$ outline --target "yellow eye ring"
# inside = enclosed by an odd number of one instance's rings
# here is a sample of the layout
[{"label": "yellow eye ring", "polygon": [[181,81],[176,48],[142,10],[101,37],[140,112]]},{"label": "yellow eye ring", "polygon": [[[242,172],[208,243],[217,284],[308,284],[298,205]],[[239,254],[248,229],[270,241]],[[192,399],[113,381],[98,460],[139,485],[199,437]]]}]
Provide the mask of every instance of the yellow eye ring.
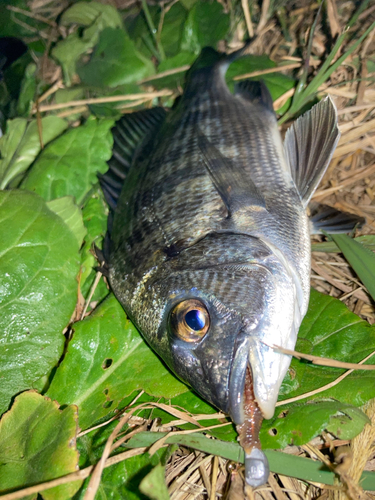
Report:
[{"label": "yellow eye ring", "polygon": [[196,299],[190,299],[181,302],[175,306],[170,315],[170,322],[173,333],[179,338],[187,342],[199,342],[206,334],[210,325],[210,320],[208,311],[203,302]]}]

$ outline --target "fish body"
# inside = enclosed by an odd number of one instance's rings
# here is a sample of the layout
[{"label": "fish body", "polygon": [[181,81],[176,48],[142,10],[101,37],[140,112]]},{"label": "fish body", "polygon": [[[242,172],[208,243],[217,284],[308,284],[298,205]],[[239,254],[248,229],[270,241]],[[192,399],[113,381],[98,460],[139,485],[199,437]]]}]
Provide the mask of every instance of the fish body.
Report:
[{"label": "fish body", "polygon": [[309,295],[310,253],[310,226],[306,213],[306,206],[326,167],[339,137],[335,108],[329,99],[305,119],[301,117],[289,132],[283,146],[268,89],[259,81],[239,84],[232,95],[225,82],[225,72],[233,57],[219,54],[211,49],[205,50],[190,70],[183,96],[169,113],[160,108],[125,116],[115,130],[115,146],[109,172],[101,181],[114,210],[109,261],[109,280],[114,293],[147,341],[177,376],[187,383],[205,399],[229,415],[236,424],[243,424],[247,417],[245,406],[246,372],[250,370],[251,395],[265,418],[272,418],[281,383],[290,364],[290,357],[273,349],[274,345],[294,349],[299,326],[307,310]]}]

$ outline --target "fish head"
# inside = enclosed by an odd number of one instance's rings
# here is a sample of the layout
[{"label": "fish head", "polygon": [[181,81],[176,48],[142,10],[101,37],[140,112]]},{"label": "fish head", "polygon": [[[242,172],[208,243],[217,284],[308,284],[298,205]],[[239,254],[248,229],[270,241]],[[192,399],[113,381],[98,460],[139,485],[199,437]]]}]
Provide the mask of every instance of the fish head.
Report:
[{"label": "fish head", "polygon": [[157,330],[149,342],[177,375],[204,398],[229,415],[237,425],[244,421],[244,392],[246,369],[251,369],[254,396],[265,418],[272,418],[281,383],[290,363],[290,357],[275,351],[271,345],[293,348],[296,340],[295,315],[295,289],[293,280],[270,248],[259,240],[245,235],[212,234],[204,238],[175,257],[166,261],[163,271],[153,282],[149,295],[157,298],[155,303],[164,304]]}]

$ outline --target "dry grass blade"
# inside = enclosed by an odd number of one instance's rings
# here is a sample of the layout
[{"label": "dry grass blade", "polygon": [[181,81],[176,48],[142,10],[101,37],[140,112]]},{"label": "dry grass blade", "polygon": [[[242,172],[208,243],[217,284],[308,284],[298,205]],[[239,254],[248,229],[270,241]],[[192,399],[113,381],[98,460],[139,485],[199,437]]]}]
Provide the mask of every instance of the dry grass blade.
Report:
[{"label": "dry grass blade", "polygon": [[242,8],[244,14],[247,30],[250,38],[254,38],[254,31],[253,24],[252,24],[248,0],[241,0]]},{"label": "dry grass blade", "polygon": [[[146,93],[128,94],[113,96],[95,98],[91,98],[79,100],[71,101],[64,103],[45,105],[40,106],[39,109],[40,112],[44,112],[57,110],[69,107],[75,107],[84,105],[95,104],[118,102],[125,101],[136,101],[140,99],[152,100],[157,97],[169,96],[173,95],[173,91],[165,89],[165,90],[150,92]],[[37,109],[33,109],[33,113],[35,113]]]},{"label": "dry grass blade", "polygon": [[[277,407],[296,402],[314,396],[331,388],[337,385],[354,371],[354,369],[350,369],[347,371],[332,382],[325,385],[315,390],[302,394],[298,396],[280,401],[276,403]],[[375,355],[375,351],[374,351],[360,361],[358,364],[364,363],[374,355]]]},{"label": "dry grass blade", "polygon": [[[336,279],[332,277],[332,275],[320,266],[313,262],[312,263],[311,268],[319,275],[323,277],[326,281],[338,289],[347,294],[352,292],[357,298],[370,305],[372,305],[372,302],[368,295],[361,289],[356,289],[358,290],[353,291],[351,287],[342,283]],[[314,278],[314,276],[311,277]],[[346,210],[349,211],[351,210]]]},{"label": "dry grass blade", "polygon": [[216,487],[218,472],[218,467],[219,461],[218,456],[214,456],[213,463],[212,471],[211,490],[210,500],[215,500],[216,496]]},{"label": "dry grass blade", "polygon": [[95,466],[93,470],[93,473],[84,496],[84,500],[94,500],[96,494],[99,487],[102,474],[105,464],[110,454],[113,442],[122,428],[129,419],[130,417],[139,407],[136,407],[124,415],[120,420],[110,435],[106,443],[101,457],[99,461]]},{"label": "dry grass blade", "polygon": [[157,80],[155,79],[160,79],[164,77],[184,72],[190,69],[190,65],[183,65],[183,66],[164,71],[157,74],[143,79],[138,82],[138,84],[143,84],[147,82]]},{"label": "dry grass blade", "polygon": [[[290,355],[298,359],[305,359],[312,362],[314,364],[322,366],[332,367],[345,369],[358,370],[369,370],[371,371],[375,370],[375,365],[366,365],[355,363],[349,363],[336,360],[330,358],[326,358],[302,353],[275,345],[269,347],[284,354]],[[374,355],[375,351],[371,354]]]},{"label": "dry grass blade", "polygon": [[287,70],[295,69],[301,67],[301,63],[292,63],[294,64],[289,64],[281,66],[277,66],[272,68],[268,68],[263,70],[255,71],[248,73],[236,76],[232,79],[235,81],[241,80],[257,76],[265,75],[266,74],[270,74]]}]

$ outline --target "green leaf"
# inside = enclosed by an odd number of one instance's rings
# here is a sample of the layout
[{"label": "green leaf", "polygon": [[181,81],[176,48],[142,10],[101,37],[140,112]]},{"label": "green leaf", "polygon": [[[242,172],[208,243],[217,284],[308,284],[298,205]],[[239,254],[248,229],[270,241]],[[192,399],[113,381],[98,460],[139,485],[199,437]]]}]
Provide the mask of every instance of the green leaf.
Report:
[{"label": "green leaf", "polygon": [[95,45],[95,38],[93,39],[80,38],[77,32],[73,32],[64,39],[58,42],[51,52],[52,56],[58,61],[62,68],[64,75],[64,82],[67,87],[71,86],[77,71],[77,63],[81,56]]},{"label": "green leaf", "polygon": [[30,388],[34,382],[51,371],[59,359],[63,351],[65,338],[62,333],[75,309],[77,292],[77,283],[76,279],[79,269],[78,248],[77,239],[61,218],[51,211],[39,196],[25,191],[0,191],[0,273],[2,277],[0,291],[0,342],[2,347],[0,351],[0,414],[8,408],[12,396],[23,390]]},{"label": "green leaf", "polygon": [[146,475],[141,482],[139,488],[142,493],[146,495],[153,500],[169,500],[170,498],[166,484],[165,479],[165,467],[159,464],[153,468],[151,472]]},{"label": "green leaf", "polygon": [[339,234],[335,235],[331,235],[331,237],[343,254],[362,282],[366,287],[371,296],[375,301],[375,256],[373,252],[357,241],[344,234]]},{"label": "green leaf", "polygon": [[82,55],[94,47],[98,41],[100,33],[106,28],[122,28],[122,21],[120,15],[113,6],[102,4],[98,2],[78,2],[72,6],[62,15],[61,24],[65,26],[72,24],[76,24],[87,27],[83,32],[81,37],[77,32],[70,33],[64,40],[59,41],[53,49],[51,54],[61,63],[64,73],[66,86],[70,86],[76,73],[77,63]]},{"label": "green leaf", "polygon": [[178,2],[173,5],[165,14],[160,39],[161,44],[167,57],[172,57],[179,54],[179,49],[182,37],[183,27],[188,15],[187,10]]},{"label": "green leaf", "polygon": [[[312,243],[311,250],[317,252],[326,252],[330,253],[339,252],[341,251],[334,241],[326,241],[319,243]],[[353,239],[360,243],[367,248],[371,250],[375,250],[375,235],[363,235]]]},{"label": "green leaf", "polygon": [[[75,438],[77,430],[77,417],[76,408],[70,406],[61,411],[56,402],[30,391],[17,396],[10,410],[0,419],[0,493],[4,493],[11,489],[22,488],[50,480],[76,471],[78,463],[78,454],[75,444]],[[42,495],[45,500],[68,500],[74,495],[80,486],[80,481],[76,481],[44,491]]]},{"label": "green leaf", "polygon": [[[315,355],[354,363],[358,362],[375,350],[375,328],[350,311],[343,303],[332,297],[321,294],[312,289],[311,292],[309,308],[300,328],[296,347],[297,351]],[[280,400],[297,396],[312,391],[336,380],[345,370],[329,367],[317,366],[302,360],[293,359],[288,373],[283,382],[280,392]],[[335,386],[305,400],[319,400],[331,398],[356,406],[360,406],[375,397],[374,373],[370,371],[356,370]],[[370,359],[367,363],[374,362]]]},{"label": "green leaf", "polygon": [[77,24],[83,26],[91,26],[100,16],[103,27],[122,27],[122,20],[120,15],[116,9],[112,5],[108,5],[93,1],[89,2],[78,2],[74,4],[68,9],[65,11],[61,17],[61,24],[64,26],[68,26],[72,24]]},{"label": "green leaf", "polygon": [[[0,151],[1,155],[0,166],[0,189],[4,189],[10,182],[21,175],[27,170],[41,150],[37,121],[33,120],[28,124],[27,120],[23,118],[16,118],[12,120],[8,120],[6,133],[0,140]],[[41,119],[43,143],[47,144],[61,134],[67,127],[66,121],[60,118],[53,116],[48,116]]]},{"label": "green leaf", "polygon": [[23,188],[36,192],[48,201],[57,198],[69,195],[74,196],[79,206],[93,185],[97,183],[97,172],[104,173],[108,168],[106,162],[111,156],[113,139],[110,130],[113,124],[113,120],[97,120],[90,117],[84,125],[70,130],[43,150],[30,172],[22,184]]},{"label": "green leaf", "polygon": [[47,207],[56,214],[61,217],[77,239],[78,246],[80,247],[83,239],[87,231],[84,225],[82,217],[82,213],[80,209],[74,202],[74,198],[71,196],[67,196],[47,202]]},{"label": "green leaf", "polygon": [[181,50],[198,54],[203,47],[208,46],[216,47],[218,41],[225,38],[229,29],[230,20],[229,15],[224,13],[222,5],[216,1],[211,2],[196,2],[189,13],[186,21],[184,27],[181,44]]},{"label": "green leaf", "polygon": [[[331,485],[336,484],[336,475],[332,472],[325,469],[321,462],[276,451],[270,450],[264,450],[269,462],[271,471],[276,473],[294,477],[307,481]],[[214,439],[210,439],[205,436],[198,433],[194,433],[189,435],[182,435],[174,434],[167,438],[166,444],[178,444],[210,454],[217,455],[232,461],[244,463],[244,452],[238,443],[230,443]],[[126,447],[130,448],[149,447],[168,433],[154,432],[139,432],[126,443]],[[375,491],[375,472],[364,472],[360,480],[361,486],[366,490]]]},{"label": "green leaf", "polygon": [[17,113],[22,116],[27,116],[30,114],[36,91],[36,75],[37,67],[35,63],[30,63],[26,68],[23,79],[22,78],[20,93],[17,104]]},{"label": "green leaf", "polygon": [[61,404],[77,404],[80,410],[79,421],[81,428],[86,428],[115,409],[123,398],[136,390],[142,389],[151,395],[169,398],[186,391],[187,387],[176,379],[162,363],[155,353],[151,350],[127,318],[122,308],[114,296],[110,296],[87,319],[74,324],[74,335],[65,358],[57,370],[47,395]]},{"label": "green leaf", "polygon": [[308,442],[325,430],[335,431],[334,434],[340,439],[351,439],[361,432],[365,424],[370,422],[368,418],[361,410],[352,406],[335,401],[321,401],[319,402],[312,402],[296,405],[282,412],[281,416],[276,413],[275,417],[268,421],[264,421],[262,425],[260,436],[263,448],[284,448],[288,445],[293,444],[299,446]]},{"label": "green leaf", "polygon": [[[98,186],[86,202],[83,208],[83,219],[87,232],[81,252],[81,278],[80,280],[81,290],[84,296],[87,297],[89,290],[95,279],[96,272],[92,267],[97,266],[97,262],[91,250],[94,244],[101,249],[104,236],[107,229],[108,208],[103,195],[101,188]],[[92,299],[95,300],[101,300],[108,294],[108,290],[102,279],[100,281]]]},{"label": "green leaf", "polygon": [[100,34],[99,41],[89,62],[85,65],[78,68],[78,73],[83,83],[98,87],[115,87],[122,84],[135,82],[153,74],[155,71],[153,64],[136,50],[133,43],[124,30],[111,28],[106,28]]},{"label": "green leaf", "polygon": [[367,423],[371,423],[365,413],[364,413],[358,408],[347,406],[346,408],[340,409],[338,414],[331,417],[330,421],[327,426],[327,431],[343,440],[350,440],[361,432]]}]

